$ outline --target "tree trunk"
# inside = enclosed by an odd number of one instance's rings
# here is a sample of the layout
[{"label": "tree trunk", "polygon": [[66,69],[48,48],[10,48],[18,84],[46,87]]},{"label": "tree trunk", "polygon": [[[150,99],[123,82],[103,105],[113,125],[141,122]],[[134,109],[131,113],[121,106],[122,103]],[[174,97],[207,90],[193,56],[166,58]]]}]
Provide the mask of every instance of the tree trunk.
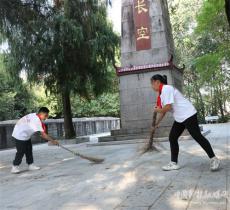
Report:
[{"label": "tree trunk", "polygon": [[196,74],[193,73],[194,81],[195,92],[196,100],[198,102],[196,102],[201,110],[200,109],[201,113],[202,121],[205,121],[205,105],[203,100],[202,95],[200,91],[199,84],[197,82],[198,79]]},{"label": "tree trunk", "polygon": [[213,87],[211,86],[210,85],[211,89],[211,110],[210,115],[214,115],[215,111],[215,92]]},{"label": "tree trunk", "polygon": [[218,102],[221,115],[222,119],[225,115],[224,114],[224,110],[222,106],[222,102],[220,98],[218,96]]},{"label": "tree trunk", "polygon": [[197,92],[199,97],[199,101],[201,108],[201,114],[203,119],[201,120],[205,121],[205,107],[201,92],[200,93],[200,89],[197,87]]},{"label": "tree trunk", "polygon": [[218,115],[218,109],[217,96],[217,92],[215,87],[214,86],[213,90],[214,104],[213,115]]},{"label": "tree trunk", "polygon": [[221,88],[221,84],[219,84],[219,88],[217,85],[217,92],[218,90],[217,94],[218,92],[217,99],[218,103],[221,115],[222,119],[224,116],[224,111],[223,104],[223,100]]},{"label": "tree trunk", "polygon": [[226,14],[229,25],[230,27],[230,0],[225,0],[225,6]]},{"label": "tree trunk", "polygon": [[63,89],[65,90],[62,90],[62,103],[63,107],[64,121],[65,138],[70,139],[70,138],[74,138],[76,136],[72,120],[72,116],[70,100],[70,92],[71,91]]}]

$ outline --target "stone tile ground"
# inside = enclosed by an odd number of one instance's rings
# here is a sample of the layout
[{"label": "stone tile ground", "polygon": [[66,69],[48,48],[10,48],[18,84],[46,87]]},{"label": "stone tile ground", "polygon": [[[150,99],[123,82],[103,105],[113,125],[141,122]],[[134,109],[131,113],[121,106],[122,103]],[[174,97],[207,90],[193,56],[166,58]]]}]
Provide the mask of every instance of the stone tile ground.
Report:
[{"label": "stone tile ground", "polygon": [[99,155],[105,157],[106,161],[102,164],[92,164],[86,161],[74,157],[67,152],[59,148],[45,144],[34,146],[34,153],[35,163],[43,168],[39,171],[31,172],[26,171],[26,165],[24,160],[22,167],[25,171],[17,175],[10,174],[11,162],[15,153],[14,149],[0,151],[0,210],[103,210],[181,210],[190,209],[219,210],[230,209],[229,205],[230,165],[229,151],[230,147],[230,123],[226,124],[222,124],[204,125],[205,129],[211,129],[211,133],[207,137],[213,146],[215,152],[222,161],[221,170],[216,172],[209,172],[209,160],[203,151],[194,140],[184,141],[180,141],[180,154],[179,161],[182,166],[181,170],[169,172],[163,172],[160,167],[169,161],[169,146],[168,142],[162,143],[167,149],[158,153],[150,153],[140,156],[138,151],[142,144],[115,145],[109,146],[87,147],[86,144],[72,145],[68,145],[69,148],[77,150],[93,155]]}]

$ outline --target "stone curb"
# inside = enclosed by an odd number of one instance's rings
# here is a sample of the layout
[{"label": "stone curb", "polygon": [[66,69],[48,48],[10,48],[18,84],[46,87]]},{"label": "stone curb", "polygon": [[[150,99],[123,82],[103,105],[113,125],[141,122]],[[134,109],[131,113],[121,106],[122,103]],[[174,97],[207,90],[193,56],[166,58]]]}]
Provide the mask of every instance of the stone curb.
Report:
[{"label": "stone curb", "polygon": [[[106,142],[90,143],[85,144],[88,146],[103,146],[116,145],[129,144],[146,143],[146,140],[148,139],[134,139],[136,140],[131,140],[115,141]],[[168,137],[162,137],[160,138],[155,138],[155,141],[158,142],[164,142],[168,141]],[[191,136],[189,135],[185,136],[181,136],[179,139],[180,141],[183,140],[192,140]],[[211,130],[205,130],[207,131],[202,131],[202,134],[205,136],[209,134],[210,132],[211,134]]]}]

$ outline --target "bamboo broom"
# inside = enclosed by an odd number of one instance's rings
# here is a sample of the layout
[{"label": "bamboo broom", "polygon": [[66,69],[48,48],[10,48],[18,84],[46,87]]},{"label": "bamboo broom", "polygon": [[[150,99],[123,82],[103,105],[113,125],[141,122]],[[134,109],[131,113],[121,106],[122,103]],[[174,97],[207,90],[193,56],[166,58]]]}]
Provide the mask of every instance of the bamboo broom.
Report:
[{"label": "bamboo broom", "polygon": [[97,163],[101,163],[105,160],[103,158],[93,157],[86,155],[81,154],[78,152],[71,150],[70,149],[63,146],[64,145],[59,144],[59,145],[61,148],[70,152],[76,156],[77,156],[83,159],[86,159],[92,162]]},{"label": "bamboo broom", "polygon": [[159,151],[159,149],[157,149],[157,148],[153,143],[155,131],[156,122],[157,116],[157,112],[155,112],[153,113],[152,126],[150,132],[150,137],[148,141],[145,145],[142,150],[142,154],[143,154],[149,151]]}]

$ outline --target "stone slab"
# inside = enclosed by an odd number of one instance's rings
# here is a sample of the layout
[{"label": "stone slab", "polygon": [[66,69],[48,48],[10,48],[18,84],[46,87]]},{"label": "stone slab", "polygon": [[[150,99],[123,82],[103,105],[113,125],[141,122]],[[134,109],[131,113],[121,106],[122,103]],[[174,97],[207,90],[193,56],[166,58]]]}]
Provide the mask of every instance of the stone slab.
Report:
[{"label": "stone slab", "polygon": [[[117,139],[117,140],[110,136],[106,137],[103,137],[99,138],[99,142],[97,143],[88,143],[87,146],[99,146],[112,145],[129,144],[146,143],[148,141],[147,137],[143,138],[139,138],[135,136],[137,138],[134,138],[130,140],[131,136],[125,136],[125,139],[121,140]],[[161,142],[168,141],[168,137],[160,137],[158,138],[154,138],[154,141],[157,142]],[[189,135],[182,135],[181,137],[180,135],[179,141],[186,140],[190,140],[193,138]],[[204,136],[208,135],[211,131],[209,130],[205,130],[207,131],[202,131],[202,133]]]}]

